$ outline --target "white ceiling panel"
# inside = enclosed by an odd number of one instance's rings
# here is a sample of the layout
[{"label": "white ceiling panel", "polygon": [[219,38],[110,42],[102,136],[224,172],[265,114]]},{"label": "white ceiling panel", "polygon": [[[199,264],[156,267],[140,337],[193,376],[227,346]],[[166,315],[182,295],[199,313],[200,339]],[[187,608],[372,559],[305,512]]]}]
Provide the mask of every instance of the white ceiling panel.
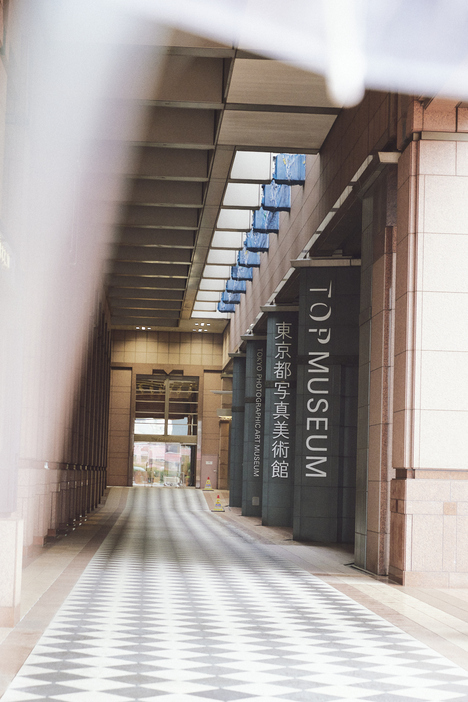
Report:
[{"label": "white ceiling panel", "polygon": [[203,302],[195,301],[193,309],[196,311],[209,311],[213,312],[216,311],[217,306],[217,302]]},{"label": "white ceiling panel", "polygon": [[265,183],[269,183],[272,178],[272,161],[271,154],[266,152],[237,151],[230,175],[230,180],[237,180],[246,182]]},{"label": "white ceiling panel", "polygon": [[221,291],[203,291],[199,290],[197,294],[196,300],[204,302],[218,302],[221,297]]},{"label": "white ceiling panel", "polygon": [[222,264],[235,265],[237,261],[238,250],[227,250],[210,250],[208,254],[207,261],[208,264]]},{"label": "white ceiling panel", "polygon": [[202,278],[200,282],[199,290],[204,291],[204,290],[211,291],[216,291],[221,292],[225,290],[226,284],[226,280],[222,279],[210,279]]},{"label": "white ceiling panel", "polygon": [[223,207],[234,207],[255,209],[261,206],[261,185],[248,183],[228,183],[223,200]]},{"label": "white ceiling panel", "polygon": [[221,209],[219,215],[217,225],[217,229],[248,231],[251,226],[252,215],[250,210],[234,209]]},{"label": "white ceiling panel", "polygon": [[215,278],[227,280],[230,276],[231,272],[231,265],[205,265],[203,277],[208,278]]},{"label": "white ceiling panel", "polygon": [[244,236],[244,232],[220,231],[215,231],[214,234],[211,246],[213,248],[241,249],[243,245]]},{"label": "white ceiling panel", "polygon": [[199,311],[195,311],[191,313],[191,318],[198,319],[229,319],[229,313],[212,312],[206,311],[207,312]]}]

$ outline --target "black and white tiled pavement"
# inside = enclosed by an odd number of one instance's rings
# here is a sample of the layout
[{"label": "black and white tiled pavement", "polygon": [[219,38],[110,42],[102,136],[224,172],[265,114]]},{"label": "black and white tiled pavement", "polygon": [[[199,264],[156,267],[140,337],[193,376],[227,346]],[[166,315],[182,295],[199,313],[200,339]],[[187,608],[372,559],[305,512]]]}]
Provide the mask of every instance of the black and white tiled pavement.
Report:
[{"label": "black and white tiled pavement", "polygon": [[268,547],[243,537],[207,510],[204,497],[198,490],[161,488],[132,489],[127,507],[3,697],[1,702],[26,702],[30,700],[56,700],[66,702],[209,702],[213,700],[259,702],[335,702],[354,699],[384,702],[468,700],[468,673],[464,670],[314,576],[269,552]]}]

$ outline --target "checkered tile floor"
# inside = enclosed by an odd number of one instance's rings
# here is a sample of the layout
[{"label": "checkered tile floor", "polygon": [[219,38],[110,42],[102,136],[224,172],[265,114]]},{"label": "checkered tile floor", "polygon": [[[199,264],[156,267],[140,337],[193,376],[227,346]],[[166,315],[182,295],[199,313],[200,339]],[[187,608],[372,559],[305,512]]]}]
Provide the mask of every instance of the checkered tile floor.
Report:
[{"label": "checkered tile floor", "polygon": [[138,700],[165,702],[208,702],[212,700],[260,702],[336,702],[340,700],[369,700],[381,702],[468,700],[468,673],[315,577],[269,553],[268,547],[241,536],[208,511],[202,494],[192,489],[138,488],[131,491],[128,506],[4,696],[1,702],[25,702],[29,700],[57,700],[67,702],[122,702]]}]

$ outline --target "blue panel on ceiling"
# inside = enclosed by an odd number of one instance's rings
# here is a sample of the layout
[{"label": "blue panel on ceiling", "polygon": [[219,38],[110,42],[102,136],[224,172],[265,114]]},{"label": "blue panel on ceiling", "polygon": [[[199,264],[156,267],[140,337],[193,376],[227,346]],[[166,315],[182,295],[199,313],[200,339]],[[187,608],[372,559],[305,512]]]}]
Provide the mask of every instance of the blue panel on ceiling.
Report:
[{"label": "blue panel on ceiling", "polygon": [[306,169],[306,158],[304,154],[278,154],[275,159],[274,179],[278,184],[303,185],[305,181]]},{"label": "blue panel on ceiling", "polygon": [[260,253],[254,252],[244,249],[238,252],[238,266],[255,267],[260,267]]},{"label": "blue panel on ceiling", "polygon": [[226,292],[231,293],[241,293],[246,294],[246,280],[235,280],[231,278],[227,281],[226,286]]},{"label": "blue panel on ceiling", "polygon": [[231,271],[231,277],[235,280],[253,280],[253,268],[250,268],[242,266],[232,266]]},{"label": "blue panel on ceiling", "polygon": [[227,292],[227,291],[222,293],[221,297],[221,301],[228,304],[239,304],[241,300],[241,293],[239,292]]},{"label": "blue panel on ceiling", "polygon": [[271,211],[290,211],[291,205],[291,188],[289,184],[280,184],[273,180],[270,185],[263,185],[263,192],[262,205],[263,209]]},{"label": "blue panel on ceiling", "polygon": [[269,233],[255,232],[253,230],[247,234],[244,244],[245,249],[249,251],[258,252],[265,252],[269,250]]},{"label": "blue panel on ceiling", "polygon": [[221,301],[218,304],[217,308],[219,312],[227,312],[231,313],[236,311],[236,305],[232,304],[225,303]]},{"label": "blue panel on ceiling", "polygon": [[275,233],[279,233],[279,212],[266,211],[262,208],[253,211],[253,225],[252,229],[256,232]]}]

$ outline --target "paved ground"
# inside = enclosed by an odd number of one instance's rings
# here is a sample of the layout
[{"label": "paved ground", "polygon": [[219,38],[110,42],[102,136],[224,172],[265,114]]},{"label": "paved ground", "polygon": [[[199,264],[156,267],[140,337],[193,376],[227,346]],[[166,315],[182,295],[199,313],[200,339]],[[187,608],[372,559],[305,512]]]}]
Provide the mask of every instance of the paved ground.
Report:
[{"label": "paved ground", "polygon": [[468,700],[468,672],[293,562],[279,549],[257,540],[228,521],[210,513],[201,491],[164,488],[128,490],[126,507],[3,697],[2,702],[55,699],[73,702],[121,702],[139,700],[166,702],[207,702],[211,700],[273,702],[360,700],[393,701]]}]

